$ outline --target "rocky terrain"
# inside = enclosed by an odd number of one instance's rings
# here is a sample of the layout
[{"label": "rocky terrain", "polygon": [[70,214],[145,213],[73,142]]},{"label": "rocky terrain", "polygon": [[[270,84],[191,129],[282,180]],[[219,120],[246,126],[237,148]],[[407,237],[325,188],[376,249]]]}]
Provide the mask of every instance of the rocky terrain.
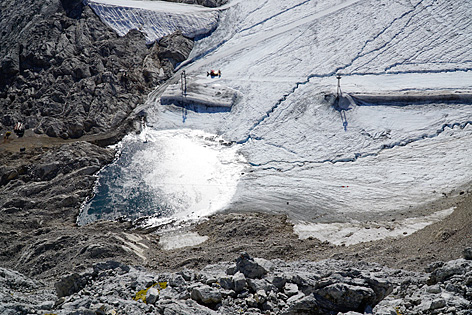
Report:
[{"label": "rocky terrain", "polygon": [[399,314],[471,314],[472,287],[472,249],[464,251],[465,258],[443,263],[433,263],[423,273],[391,269],[375,264],[334,260],[326,260],[318,262],[300,261],[290,263],[280,260],[269,260],[253,258],[243,251],[233,263],[229,262],[210,265],[198,271],[186,269],[176,272],[150,272],[142,268],[129,266],[115,261],[108,261],[95,264],[85,272],[72,274],[55,283],[55,291],[41,283],[13,271],[0,268],[1,300],[0,313],[5,314],[43,314],[48,311],[57,314],[282,314],[360,314],[369,313],[390,315]]},{"label": "rocky terrain", "polygon": [[37,134],[46,134],[51,137],[78,138],[86,134],[96,134],[122,128],[133,109],[144,101],[145,96],[153,89],[171,76],[176,63],[185,60],[193,46],[193,42],[178,34],[174,34],[149,47],[145,43],[143,35],[137,31],[132,31],[123,37],[118,37],[113,30],[107,28],[91,10],[79,1],[18,2],[8,1],[2,3],[2,18],[0,24],[3,30],[0,41],[8,45],[2,45],[0,52],[1,63],[0,72],[0,105],[3,115],[0,125],[0,130],[5,131],[12,128],[17,121],[21,121]]},{"label": "rocky terrain", "polygon": [[[24,137],[11,136],[0,144],[0,309],[0,314],[115,314],[142,314],[150,312],[168,314],[230,314],[251,313],[319,314],[373,311],[378,314],[470,314],[472,264],[470,252],[462,250],[470,246],[472,197],[467,189],[458,197],[443,202],[456,207],[455,213],[444,221],[401,239],[390,239],[347,247],[334,245],[314,239],[300,240],[293,232],[293,227],[287,217],[257,213],[257,209],[247,209],[247,213],[223,213],[191,226],[189,230],[208,237],[204,244],[165,251],[159,242],[159,231],[144,229],[136,222],[97,222],[80,228],[75,224],[81,205],[92,193],[97,171],[115,159],[115,151],[105,146],[117,141],[126,133],[133,132],[137,116],[134,110],[151,90],[172,76],[175,65],[187,57],[193,45],[192,40],[176,33],[150,46],[145,45],[143,34],[134,31],[121,38],[101,23],[91,10],[75,0],[23,1],[7,0],[0,3],[0,106],[1,110],[0,133],[11,131],[16,121],[24,122],[27,129]],[[197,1],[206,6],[219,6],[223,1]],[[239,254],[244,251],[257,258]]]}]

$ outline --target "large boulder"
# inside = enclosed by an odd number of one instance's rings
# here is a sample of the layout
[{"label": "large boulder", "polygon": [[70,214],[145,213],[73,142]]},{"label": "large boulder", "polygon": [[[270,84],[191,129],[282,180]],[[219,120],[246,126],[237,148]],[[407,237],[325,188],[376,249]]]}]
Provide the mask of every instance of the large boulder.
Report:
[{"label": "large boulder", "polygon": [[76,273],[72,274],[64,277],[54,285],[57,293],[57,295],[60,299],[62,297],[68,296],[77,292],[83,288],[85,286],[86,282],[83,277]]},{"label": "large boulder", "polygon": [[247,253],[243,251],[236,260],[236,267],[237,271],[241,272],[245,277],[254,279],[255,278],[260,278],[266,274],[270,271],[260,263],[256,261]]},{"label": "large boulder", "polygon": [[222,296],[220,292],[218,290],[211,287],[207,285],[200,285],[193,288],[192,289],[191,294],[191,298],[196,301],[200,303],[208,305],[209,304],[216,304],[221,302],[222,300]]}]

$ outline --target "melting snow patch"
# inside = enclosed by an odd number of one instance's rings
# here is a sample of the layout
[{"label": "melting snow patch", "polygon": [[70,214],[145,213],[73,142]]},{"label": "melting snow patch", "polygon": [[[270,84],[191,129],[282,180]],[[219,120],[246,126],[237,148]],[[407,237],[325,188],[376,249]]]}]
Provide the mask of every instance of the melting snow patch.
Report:
[{"label": "melting snow patch", "polygon": [[208,236],[202,236],[197,233],[193,232],[178,232],[174,233],[164,234],[160,236],[160,241],[159,241],[161,245],[164,250],[169,250],[198,245],[202,243],[208,239]]},{"label": "melting snow patch", "polygon": [[336,245],[351,245],[359,243],[383,239],[389,237],[397,237],[410,234],[424,228],[429,225],[442,220],[454,212],[454,208],[449,209],[440,211],[424,217],[409,218],[392,222],[343,223],[331,223],[327,224],[307,223],[299,223],[294,226],[294,230],[300,239],[306,239],[310,237],[316,238],[322,241],[327,241]]}]

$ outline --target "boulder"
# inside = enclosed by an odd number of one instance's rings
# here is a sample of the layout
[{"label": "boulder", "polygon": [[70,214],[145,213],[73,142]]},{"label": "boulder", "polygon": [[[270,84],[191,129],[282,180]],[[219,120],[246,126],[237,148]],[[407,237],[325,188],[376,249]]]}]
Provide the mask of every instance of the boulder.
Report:
[{"label": "boulder", "polygon": [[222,277],[218,278],[218,282],[222,288],[229,290],[234,290],[234,284],[233,277],[229,276],[230,277]]},{"label": "boulder", "polygon": [[196,287],[192,288],[191,294],[191,298],[196,301],[203,304],[216,304],[221,302],[222,301],[222,297],[221,293],[217,290],[207,285],[201,285]]},{"label": "boulder", "polygon": [[327,314],[322,312],[319,306],[317,301],[313,295],[304,296],[303,292],[292,297],[287,300],[287,308],[282,311],[281,314],[284,315],[308,314]]},{"label": "boulder", "polygon": [[334,305],[334,310],[341,311],[354,311],[363,312],[368,305],[374,305],[378,303],[375,299],[375,294],[372,289],[360,286],[350,285],[343,283],[337,283],[323,288],[317,291],[318,300],[322,302],[321,304],[326,305],[323,300],[329,301],[330,305]]},{"label": "boulder", "polygon": [[73,274],[67,276],[62,278],[62,279],[55,284],[55,288],[57,293],[58,298],[68,296],[77,292],[82,289],[85,285],[86,283],[82,277],[78,274],[77,273],[73,273]]},{"label": "boulder", "polygon": [[245,275],[245,277],[254,279],[255,278],[260,278],[269,272],[268,271],[263,265],[262,265],[249,256],[249,254],[245,252],[244,252],[237,258],[236,263],[236,267],[238,271]]},{"label": "boulder", "polygon": [[159,59],[166,59],[170,61],[174,67],[178,63],[184,61],[188,56],[193,48],[193,41],[183,36],[181,32],[177,30],[177,32],[163,38],[159,41],[158,52]]},{"label": "boulder", "polygon": [[156,288],[152,287],[148,289],[146,293],[146,303],[149,304],[155,304],[159,297],[159,292]]},{"label": "boulder", "polygon": [[428,281],[429,284],[435,284],[439,282],[442,282],[447,279],[455,275],[464,275],[466,271],[466,268],[472,266],[472,261],[463,259],[458,260],[450,261],[444,264],[436,269],[432,271],[430,277]]},{"label": "boulder", "polygon": [[280,290],[282,290],[284,287],[287,281],[286,278],[280,275],[277,275],[273,277],[272,282],[273,285]]},{"label": "boulder", "polygon": [[468,247],[463,250],[463,255],[464,259],[468,260],[472,260],[472,247]]},{"label": "boulder", "polygon": [[241,272],[237,272],[233,277],[234,289],[235,292],[239,293],[239,292],[243,291],[247,284],[246,277]]},{"label": "boulder", "polygon": [[297,284],[293,283],[286,283],[283,289],[283,292],[289,297],[293,296],[299,293],[299,289]]}]

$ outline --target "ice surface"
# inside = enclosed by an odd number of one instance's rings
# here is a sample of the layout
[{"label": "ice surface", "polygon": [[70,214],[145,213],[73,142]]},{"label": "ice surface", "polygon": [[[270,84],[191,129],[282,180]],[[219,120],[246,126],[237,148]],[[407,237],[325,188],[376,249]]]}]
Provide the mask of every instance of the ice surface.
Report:
[{"label": "ice surface", "polygon": [[431,1],[296,1],[292,3],[273,1],[241,2],[227,10],[217,30],[209,37],[197,43],[190,63],[183,67],[187,73],[197,76],[212,68],[223,70],[222,84],[240,91],[244,96],[229,114],[209,117],[200,113],[190,113],[184,123],[177,114],[173,119],[170,109],[158,109],[155,125],[163,128],[187,126],[221,133],[228,139],[243,144],[242,151],[253,168],[253,172],[242,180],[232,204],[233,209],[255,208],[279,212],[288,212],[294,217],[306,220],[343,218],[384,215],[393,211],[402,211],[439,198],[469,181],[471,168],[467,167],[470,163],[471,105],[469,101],[456,104],[444,102],[413,103],[408,106],[360,106],[345,112],[347,124],[346,132],[340,114],[324,98],[324,93],[336,91],[336,73],[342,74],[341,84],[344,92],[394,93],[407,90],[428,93],[438,90],[470,90],[472,79],[469,49],[472,45],[472,39],[466,35],[472,28],[469,6],[453,1],[438,3]]},{"label": "ice surface", "polygon": [[433,100],[422,102],[378,104],[358,106],[339,112],[325,95],[336,92],[336,75],[341,74],[341,86],[344,93],[363,93],[393,95],[409,92],[426,95],[437,93],[471,93],[472,81],[472,26],[471,1],[398,0],[360,0],[306,1],[261,0],[233,2],[222,12],[217,29],[209,36],[197,41],[188,62],[180,66],[195,83],[204,80],[209,69],[221,69],[223,74],[217,83],[239,92],[241,96],[230,112],[185,111],[182,107],[161,105],[158,98],[148,104],[148,120],[155,130],[190,128],[220,135],[227,140],[238,144],[251,169],[239,182],[230,204],[223,207],[235,210],[261,210],[288,214],[295,220],[318,223],[344,223],[377,220],[384,222],[393,215],[420,218],[424,213],[418,213],[416,209],[450,194],[458,193],[460,188],[469,184],[472,177],[472,150],[470,144],[472,133],[472,105],[469,99],[456,102]]},{"label": "ice surface", "polygon": [[121,36],[123,36],[133,29],[139,30],[146,35],[147,43],[151,43],[160,39],[179,30],[186,36],[191,38],[209,33],[216,27],[218,18],[218,11],[207,9],[197,6],[166,2],[162,1],[106,0],[86,0],[86,4],[90,6],[101,19],[105,23],[115,30]]}]

